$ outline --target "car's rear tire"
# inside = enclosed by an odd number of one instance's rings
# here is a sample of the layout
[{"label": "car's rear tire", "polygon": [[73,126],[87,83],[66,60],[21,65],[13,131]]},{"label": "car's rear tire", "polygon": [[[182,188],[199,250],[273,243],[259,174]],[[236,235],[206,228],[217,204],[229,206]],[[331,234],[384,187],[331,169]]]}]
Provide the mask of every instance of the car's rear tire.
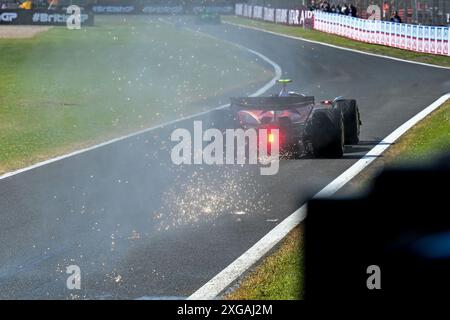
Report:
[{"label": "car's rear tire", "polygon": [[344,121],[345,144],[359,144],[360,127],[361,123],[359,109],[357,105],[356,100],[352,99],[342,100],[336,101],[334,107],[341,110],[343,115]]},{"label": "car's rear tire", "polygon": [[336,158],[342,157],[344,152],[344,123],[342,111],[336,108],[325,108],[321,109],[315,109],[312,114],[309,124],[308,133],[311,144],[313,154],[315,157]]}]

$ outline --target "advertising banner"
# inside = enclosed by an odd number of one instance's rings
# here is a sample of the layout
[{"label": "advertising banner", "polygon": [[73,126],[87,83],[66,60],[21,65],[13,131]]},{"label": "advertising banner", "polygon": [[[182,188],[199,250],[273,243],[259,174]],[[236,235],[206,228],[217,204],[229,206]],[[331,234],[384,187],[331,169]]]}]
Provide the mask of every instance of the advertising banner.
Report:
[{"label": "advertising banner", "polygon": [[243,14],[243,4],[236,4],[235,9],[235,15],[240,16],[244,15]]},{"label": "advertising banner", "polygon": [[430,38],[429,36],[430,42],[430,53],[436,53],[437,41],[436,33],[437,29],[436,27],[430,27]]},{"label": "advertising banner", "polygon": [[423,46],[423,52],[428,53],[430,53],[430,27],[426,26],[424,28]]},{"label": "advertising banner", "polygon": [[[15,25],[42,25],[63,26],[67,26],[67,20],[72,16],[64,11],[48,10],[38,10],[6,9],[4,10],[0,10],[0,24]],[[82,12],[80,16],[81,18],[81,26],[93,26],[94,22],[94,14],[86,12]]]},{"label": "advertising banner", "polygon": [[132,14],[130,13],[136,14],[137,12],[136,7],[133,5],[123,5],[125,6],[119,5],[112,5],[106,6],[98,5],[94,5],[91,10],[96,14]]},{"label": "advertising banner", "polygon": [[406,25],[402,24],[400,26],[400,47],[403,49],[407,48],[406,47]]},{"label": "advertising banner", "polygon": [[370,33],[369,42],[372,43],[376,43],[376,29],[375,31],[376,23],[375,25],[376,21],[374,20],[369,20],[369,27]]},{"label": "advertising banner", "polygon": [[185,11],[184,10],[183,6],[179,5],[180,6],[145,6],[141,9],[142,13],[147,14],[181,14]]},{"label": "advertising banner", "polygon": [[286,9],[276,9],[275,12],[275,21],[276,23],[287,24],[288,22],[288,10]]},{"label": "advertising banner", "polygon": [[443,28],[441,27],[437,27],[436,30],[436,53],[438,54],[442,54],[443,50]]},{"label": "advertising banner", "polygon": [[418,51],[420,52],[424,52],[424,27],[422,26],[418,26]]},{"label": "advertising banner", "polygon": [[407,25],[406,28],[406,49],[410,50],[412,49],[411,45],[412,33],[412,27],[411,25]]},{"label": "advertising banner", "polygon": [[143,4],[139,5],[127,4],[116,4],[112,5],[94,5],[89,9],[96,14],[184,14],[182,13],[191,14],[198,14],[203,12],[214,13],[225,15],[236,13],[238,15],[245,15],[251,18],[251,12],[252,6],[249,6],[240,4],[235,7],[226,5],[192,6],[175,4],[169,5],[149,5]]},{"label": "advertising banner", "polygon": [[388,25],[385,21],[381,21],[381,44],[386,45],[388,45],[388,29]]},{"label": "advertising banner", "polygon": [[375,43],[378,44],[382,44],[381,29],[381,22],[380,20],[376,20],[375,23],[375,35],[376,39]]},{"label": "advertising banner", "polygon": [[416,51],[418,51],[418,27],[417,25],[413,25],[412,28],[412,37],[411,41],[412,43],[411,50]]},{"label": "advertising banner", "polygon": [[264,20],[267,21],[271,22],[275,22],[275,9],[271,8],[264,8]]},{"label": "advertising banner", "polygon": [[263,18],[263,7],[259,6],[255,6],[253,9],[253,17],[254,19],[258,19],[262,20]]},{"label": "advertising banner", "polygon": [[358,18],[356,23],[357,27],[355,28],[357,28],[356,37],[355,39],[359,41],[362,41],[362,21],[359,19]]},{"label": "advertising banner", "polygon": [[394,23],[394,30],[395,28],[394,35],[394,46],[398,48],[400,47],[400,41],[401,41],[400,37],[401,27],[399,23]]},{"label": "advertising banner", "polygon": [[450,55],[450,35],[449,28],[443,28],[443,40],[444,38],[443,45],[443,52],[442,50],[443,55]]},{"label": "advertising banner", "polygon": [[[184,10],[185,12],[186,13],[190,13],[197,14],[207,11],[205,12],[211,13],[224,15],[228,15],[233,14],[234,8],[233,6],[226,6],[212,5],[210,6],[195,6],[191,8],[190,8],[186,6]],[[179,5],[181,6],[176,6],[177,8],[180,7],[183,9],[183,6]]]}]

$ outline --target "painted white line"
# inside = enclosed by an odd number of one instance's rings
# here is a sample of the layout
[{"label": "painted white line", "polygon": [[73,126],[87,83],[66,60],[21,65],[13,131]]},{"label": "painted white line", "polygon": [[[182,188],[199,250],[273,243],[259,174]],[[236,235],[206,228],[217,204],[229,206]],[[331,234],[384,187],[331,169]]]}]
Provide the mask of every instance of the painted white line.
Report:
[{"label": "painted white line", "polygon": [[431,64],[419,62],[388,56],[372,53],[362,51],[343,47],[313,40],[311,40],[295,36],[289,35],[284,34],[271,31],[260,28],[227,21],[223,21],[223,23],[231,25],[238,27],[250,29],[270,34],[292,39],[316,44],[333,48],[352,52],[386,59],[402,62],[419,65],[436,68],[450,70],[450,67],[448,67]]},{"label": "painted white line", "polygon": [[[205,111],[181,118],[170,121],[154,126],[120,137],[98,144],[82,149],[60,156],[56,157],[34,164],[30,166],[0,175],[0,180],[11,177],[30,170],[71,157],[108,145],[133,137],[170,125],[206,114],[212,111],[222,109],[228,107],[230,104],[225,104],[218,107]],[[257,96],[262,94],[275,85],[277,80],[281,78],[282,72],[281,67],[273,61],[260,53],[240,45],[233,44],[239,48],[247,51],[255,55],[272,66],[275,72],[275,76],[266,84],[255,92],[249,96]]]},{"label": "painted white line", "polygon": [[[243,254],[189,297],[188,300],[210,300],[216,298],[246,271],[267,253],[306,217],[306,204],[305,204],[289,216],[267,234]],[[408,130],[450,98],[450,92],[437,100],[395,130],[367,153],[364,157],[359,160],[315,195],[314,198],[329,197],[335,193],[385,151],[386,149]]]}]

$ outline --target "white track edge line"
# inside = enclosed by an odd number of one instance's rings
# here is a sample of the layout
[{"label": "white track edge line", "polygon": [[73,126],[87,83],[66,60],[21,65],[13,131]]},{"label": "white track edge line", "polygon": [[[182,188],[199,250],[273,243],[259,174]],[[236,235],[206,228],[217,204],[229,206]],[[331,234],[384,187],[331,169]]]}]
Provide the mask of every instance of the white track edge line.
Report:
[{"label": "white track edge line", "polygon": [[[89,147],[74,151],[70,153],[39,162],[29,166],[0,175],[0,180],[2,180],[36,168],[40,167],[68,158],[105,146],[130,138],[170,125],[206,114],[210,112],[228,107],[230,104],[225,104],[218,107],[181,118],[170,121],[154,126],[120,137],[109,140]],[[240,45],[234,44],[239,48],[247,51],[257,56],[269,64],[274,68],[275,74],[273,78],[262,87],[250,95],[251,97],[258,96],[264,93],[273,86],[275,85],[277,80],[281,78],[282,74],[282,71],[280,66],[269,58],[258,52]]]},{"label": "white track edge line", "polygon": [[[223,23],[231,25],[238,27],[250,29],[263,32],[270,34],[292,39],[316,44],[333,48],[352,52],[386,59],[402,62],[419,65],[435,68],[450,70],[450,67],[448,67],[426,63],[409,60],[388,56],[348,48],[326,43],[307,39],[300,37],[289,35],[267,30],[257,27],[249,26],[233,22],[223,21]],[[413,52],[415,51],[404,50],[408,52]],[[393,47],[384,46],[388,48],[392,48]],[[397,47],[392,49],[398,49]]]},{"label": "white track edge line", "polygon": [[[306,203],[275,227],[260,240],[224,269],[191,295],[188,300],[207,300],[214,299],[230,286],[235,281],[257,262],[277,244],[295,227],[306,218]],[[380,142],[363,157],[354,164],[316,194],[313,198],[318,198],[330,196],[335,193],[379,156],[393,143],[401,136],[416,124],[439,107],[450,98],[450,93],[447,93],[400,126]]]}]

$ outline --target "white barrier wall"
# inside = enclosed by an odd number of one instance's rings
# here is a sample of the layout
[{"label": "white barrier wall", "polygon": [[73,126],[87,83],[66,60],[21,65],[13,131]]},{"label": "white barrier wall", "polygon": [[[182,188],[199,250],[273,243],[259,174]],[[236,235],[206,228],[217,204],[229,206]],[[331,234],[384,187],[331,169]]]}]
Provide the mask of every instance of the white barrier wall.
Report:
[{"label": "white barrier wall", "polygon": [[303,9],[279,9],[254,6],[243,4],[236,4],[235,10],[236,16],[243,16],[248,18],[283,24],[305,26],[309,21],[313,28],[320,31],[338,35],[358,41],[425,53],[450,56],[450,33],[448,27],[422,26],[418,25],[402,24],[384,21],[362,19],[336,14],[317,11],[313,12]]},{"label": "white barrier wall", "polygon": [[405,24],[374,20],[368,20],[335,14],[316,11],[314,18],[314,29],[329,33],[335,34],[355,40],[374,44],[378,44],[408,50],[419,52],[442,55],[450,55],[450,48],[449,27],[443,27],[425,26]]}]

